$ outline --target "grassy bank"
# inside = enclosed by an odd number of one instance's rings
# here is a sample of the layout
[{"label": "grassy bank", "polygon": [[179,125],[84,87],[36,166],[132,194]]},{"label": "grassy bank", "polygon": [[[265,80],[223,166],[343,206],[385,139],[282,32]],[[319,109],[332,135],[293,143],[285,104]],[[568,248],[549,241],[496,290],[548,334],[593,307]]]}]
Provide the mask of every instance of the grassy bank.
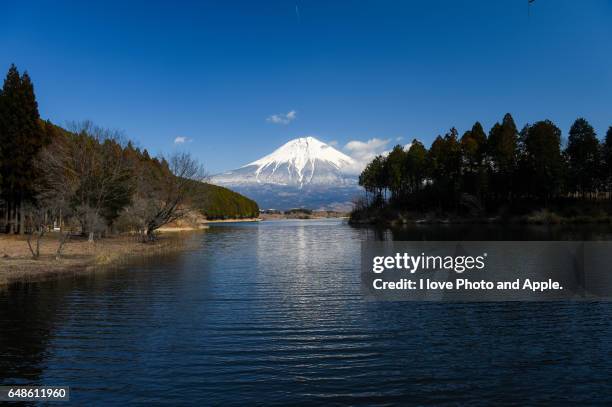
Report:
[{"label": "grassy bank", "polygon": [[29,250],[25,236],[5,235],[0,235],[0,287],[14,282],[35,281],[41,281],[73,276],[121,264],[131,259],[182,250],[188,247],[187,238],[189,234],[181,233],[163,233],[157,241],[149,243],[142,243],[130,236],[122,236],[100,239],[92,243],[83,238],[72,238],[66,246],[60,259],[55,260],[55,254],[58,244],[57,237],[52,234],[44,237],[41,242],[40,255],[39,259],[33,259]]}]

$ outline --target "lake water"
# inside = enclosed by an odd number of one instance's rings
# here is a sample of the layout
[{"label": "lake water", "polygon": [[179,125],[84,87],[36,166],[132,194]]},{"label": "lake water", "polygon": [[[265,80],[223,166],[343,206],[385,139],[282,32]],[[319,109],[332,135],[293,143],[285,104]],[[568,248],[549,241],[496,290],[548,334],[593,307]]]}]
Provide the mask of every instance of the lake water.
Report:
[{"label": "lake water", "polygon": [[612,403],[612,304],[604,302],[492,303],[365,302],[360,291],[360,242],[365,239],[506,239],[609,238],[606,227],[575,230],[541,228],[457,227],[422,227],[393,232],[351,228],[340,220],[322,221],[288,221],[215,225],[205,232],[193,235],[197,247],[189,252],[142,261],[125,268],[67,280],[15,286],[0,293],[0,384],[71,385],[71,401],[81,405],[165,404],[170,405],[243,405],[257,402],[282,405],[310,404],[403,405],[501,405],[508,404],[583,405]]}]

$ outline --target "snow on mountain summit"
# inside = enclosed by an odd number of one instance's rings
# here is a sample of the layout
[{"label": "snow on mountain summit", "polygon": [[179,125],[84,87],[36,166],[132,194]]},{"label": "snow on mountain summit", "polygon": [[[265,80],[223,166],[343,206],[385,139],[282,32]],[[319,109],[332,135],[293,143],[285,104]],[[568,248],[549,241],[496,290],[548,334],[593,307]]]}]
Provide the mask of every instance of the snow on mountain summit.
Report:
[{"label": "snow on mountain summit", "polygon": [[[256,175],[258,176],[267,169],[271,167],[273,173],[281,167],[287,166],[295,171],[298,177],[297,181],[302,184],[311,182],[316,171],[316,166],[318,162],[334,166],[339,171],[349,166],[354,165],[354,160],[350,157],[313,137],[304,137],[291,140],[270,154],[243,167],[253,166],[257,166]],[[303,177],[309,176],[308,181]]]},{"label": "snow on mountain summit", "polygon": [[271,153],[240,168],[215,175],[211,179],[212,183],[227,187],[257,201],[261,208],[287,209],[301,207],[320,209],[349,210],[352,206],[352,200],[360,192],[355,171],[358,166],[355,160],[327,144],[313,137],[304,137],[289,141]]},{"label": "snow on mountain summit", "polygon": [[313,137],[304,137],[289,141],[271,153],[238,169],[214,176],[212,180],[222,185],[263,184],[290,185],[301,188],[305,185],[345,185],[354,181],[353,177],[347,174],[348,170],[356,165],[354,159]]}]

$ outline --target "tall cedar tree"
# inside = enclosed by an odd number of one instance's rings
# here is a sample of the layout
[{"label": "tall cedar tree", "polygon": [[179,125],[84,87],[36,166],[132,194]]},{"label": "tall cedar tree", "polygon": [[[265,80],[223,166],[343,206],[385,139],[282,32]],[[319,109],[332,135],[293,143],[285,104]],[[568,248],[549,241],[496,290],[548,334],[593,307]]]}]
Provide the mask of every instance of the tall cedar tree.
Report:
[{"label": "tall cedar tree", "polygon": [[528,179],[524,180],[529,186],[528,190],[531,197],[538,198],[546,204],[549,200],[558,194],[562,185],[562,173],[564,164],[560,146],[561,142],[561,130],[548,120],[537,122],[532,126],[526,127],[523,140],[524,144],[524,151],[523,164],[526,170],[530,175]]},{"label": "tall cedar tree", "polygon": [[485,187],[484,181],[486,173],[484,170],[487,138],[481,124],[477,121],[471,129],[465,132],[461,139],[461,146],[463,158],[463,164],[464,168],[463,175],[463,185],[465,192],[476,196],[481,199],[481,194]]},{"label": "tall cedar tree", "polygon": [[428,156],[428,164],[433,182],[434,192],[437,199],[438,207],[443,207],[445,203],[451,202],[458,205],[458,198],[461,188],[461,182],[460,178],[461,172],[461,146],[457,137],[457,130],[453,128],[444,137],[438,136],[431,145]]},{"label": "tall cedar tree", "polygon": [[427,174],[427,150],[421,142],[415,139],[414,138],[406,155],[405,173],[404,174],[407,179],[408,177],[408,187],[411,193],[419,191],[422,187]]},{"label": "tall cedar tree", "polygon": [[383,192],[388,183],[386,173],[387,166],[386,165],[386,157],[379,155],[374,158],[374,160],[369,163],[359,177],[359,185],[363,187],[367,194],[371,194],[373,199],[372,200],[375,206],[382,204],[383,198]]},{"label": "tall cedar tree", "polygon": [[493,191],[496,195],[498,199],[512,199],[514,189],[513,176],[517,163],[517,155],[518,133],[515,123],[511,115],[508,112],[504,117],[501,124],[496,123],[491,130],[489,136],[487,149],[492,167],[492,184],[494,187]]},{"label": "tall cedar tree", "polygon": [[406,183],[403,174],[405,167],[406,153],[401,145],[396,145],[386,158],[388,181],[388,186],[391,192],[392,199],[400,199],[404,194],[406,187]]},{"label": "tall cedar tree", "polygon": [[33,162],[37,154],[45,143],[45,134],[40,124],[38,108],[32,83],[27,73],[20,75],[15,65],[11,65],[4,82],[0,100],[0,145],[2,145],[2,156],[0,170],[2,182],[2,195],[6,204],[4,220],[10,232],[19,231],[23,233],[24,214],[21,213],[24,204],[32,200],[34,195],[33,184],[35,178]]},{"label": "tall cedar tree", "polygon": [[569,170],[569,192],[579,192],[582,198],[589,192],[594,190],[597,186],[600,173],[601,164],[600,157],[600,145],[593,127],[583,118],[578,118],[570,128],[567,147],[565,151],[568,162]]}]

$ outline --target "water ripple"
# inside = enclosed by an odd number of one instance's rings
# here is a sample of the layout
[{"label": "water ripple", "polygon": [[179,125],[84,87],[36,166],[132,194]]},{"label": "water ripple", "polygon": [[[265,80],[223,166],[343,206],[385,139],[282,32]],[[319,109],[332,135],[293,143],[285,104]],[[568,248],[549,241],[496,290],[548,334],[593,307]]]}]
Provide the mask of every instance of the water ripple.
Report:
[{"label": "water ripple", "polygon": [[378,237],[333,221],[299,221],[215,226],[198,238],[200,250],[141,262],[117,271],[70,280],[18,286],[0,294],[0,376],[2,383],[61,384],[72,385],[72,398],[78,404],[94,405],[151,404],[186,405],[304,404],[317,405],[534,405],[612,404],[612,306],[607,303],[503,303],[457,304],[372,302],[362,300],[359,283],[360,240]]}]

